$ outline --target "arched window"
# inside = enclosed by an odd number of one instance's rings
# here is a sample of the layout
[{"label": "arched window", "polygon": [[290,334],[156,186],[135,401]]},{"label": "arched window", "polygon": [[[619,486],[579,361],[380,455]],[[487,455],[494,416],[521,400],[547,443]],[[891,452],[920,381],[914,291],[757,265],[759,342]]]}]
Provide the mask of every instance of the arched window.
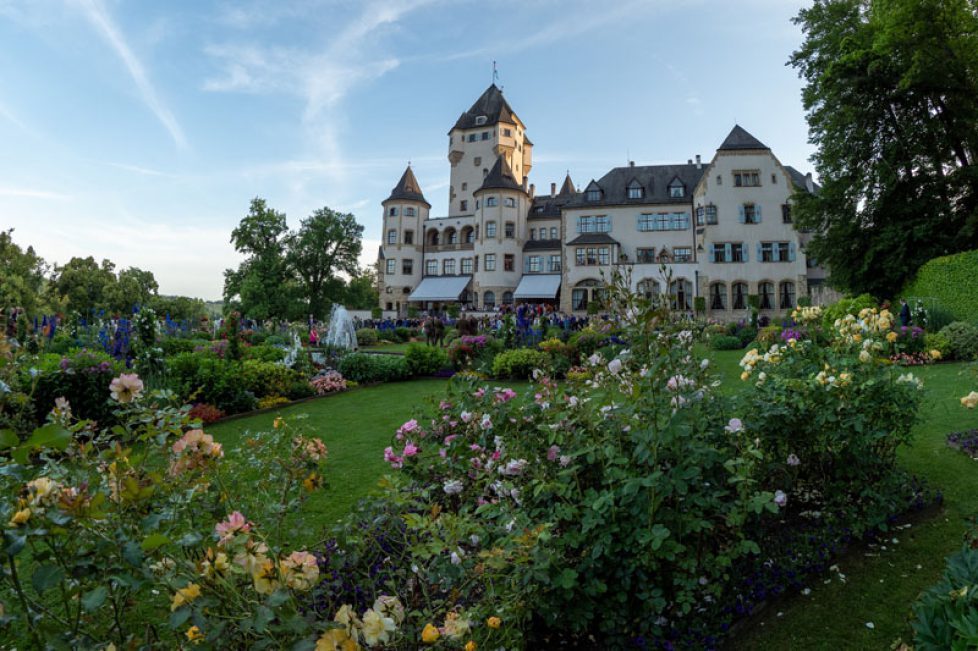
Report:
[{"label": "arched window", "polygon": [[447,244],[458,244],[458,235],[457,231],[453,228],[449,227],[444,232],[444,242]]},{"label": "arched window", "polygon": [[733,296],[733,309],[738,310],[742,310],[747,308],[748,285],[743,282],[736,282],[732,284]]},{"label": "arched window", "polygon": [[779,304],[781,309],[793,309],[795,306],[795,284],[790,281],[784,281],[780,283],[779,294],[780,299]]},{"label": "arched window", "polygon": [[760,302],[759,309],[766,310],[774,309],[774,285],[772,282],[764,281],[759,283],[758,290]]},{"label": "arched window", "polygon": [[717,282],[710,285],[710,310],[723,310],[727,309],[727,288],[725,283]]},{"label": "arched window", "polygon": [[600,300],[601,283],[593,279],[588,279],[580,281],[572,291],[572,309],[576,311],[585,310],[591,300]]},{"label": "arched window", "polygon": [[427,241],[428,245],[436,246],[440,244],[440,237],[439,232],[433,228],[428,230],[427,237]]},{"label": "arched window", "polygon": [[488,310],[495,308],[495,296],[494,292],[490,291],[485,291],[483,299],[484,308]]},{"label": "arched window", "polygon": [[637,291],[639,295],[649,300],[655,300],[660,293],[660,285],[655,279],[646,279],[639,282],[637,286]]},{"label": "arched window", "polygon": [[502,300],[503,305],[512,305],[514,301],[513,292],[507,291],[503,293]]},{"label": "arched window", "polygon": [[461,238],[462,242],[466,244],[470,244],[474,243],[475,239],[475,230],[470,226],[464,226],[461,231]]},{"label": "arched window", "polygon": [[688,311],[692,309],[692,283],[684,278],[680,278],[673,281],[670,285],[670,293],[672,309],[682,311]]}]

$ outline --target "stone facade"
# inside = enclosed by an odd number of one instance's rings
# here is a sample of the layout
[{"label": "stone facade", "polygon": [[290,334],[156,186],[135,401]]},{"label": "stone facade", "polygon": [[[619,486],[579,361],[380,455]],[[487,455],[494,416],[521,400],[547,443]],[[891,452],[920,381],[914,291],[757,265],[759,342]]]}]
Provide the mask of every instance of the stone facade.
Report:
[{"label": "stone facade", "polygon": [[[547,302],[568,313],[586,313],[589,303],[600,299],[604,281],[615,268],[626,271],[636,292],[669,300],[675,309],[692,310],[703,306],[708,317],[730,321],[748,316],[753,302],[762,314],[775,315],[788,311],[802,295],[818,301],[832,295],[824,288],[825,270],[805,258],[805,245],[810,235],[795,230],[791,218],[792,195],[797,191],[817,191],[810,177],[780,163],[770,149],[737,125],[708,162],[689,160],[685,164],[619,167],[578,190],[567,176],[559,192],[553,183],[549,193],[537,194],[527,180],[532,164],[532,146],[523,124],[494,84],[461,116],[449,133],[449,216],[433,218],[410,166],[384,204],[384,237],[380,253],[381,289],[380,308],[405,314],[409,306],[434,310],[454,302],[471,309],[488,310],[513,302]],[[452,297],[443,295],[450,284]]]}]

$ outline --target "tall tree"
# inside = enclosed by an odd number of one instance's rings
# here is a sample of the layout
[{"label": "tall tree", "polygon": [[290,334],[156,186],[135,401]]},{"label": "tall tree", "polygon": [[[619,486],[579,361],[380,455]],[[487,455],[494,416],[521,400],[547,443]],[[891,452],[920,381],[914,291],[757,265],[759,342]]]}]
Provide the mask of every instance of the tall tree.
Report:
[{"label": "tall tree", "polygon": [[45,275],[47,267],[43,259],[35,253],[32,247],[28,246],[26,250],[14,243],[12,235],[13,229],[0,232],[0,309],[8,309],[14,307],[22,307],[30,314],[35,314],[42,306],[42,294],[45,284]]},{"label": "tall tree", "polygon": [[379,306],[379,294],[374,269],[369,267],[359,271],[357,275],[351,277],[347,285],[344,303],[350,309],[369,310]]},{"label": "tall tree", "polygon": [[817,231],[808,253],[830,267],[832,283],[845,290],[893,297],[922,264],[933,257],[978,247],[978,169],[974,160],[978,150],[978,2],[974,0],[816,0],[811,7],[801,11],[796,19],[806,38],[789,62],[806,82],[802,95],[810,130],[810,141],[818,147],[813,159],[823,187],[816,195],[799,194],[795,213],[799,226]]},{"label": "tall tree", "polygon": [[288,237],[288,255],[289,267],[298,279],[301,294],[308,302],[309,312],[319,318],[323,318],[330,303],[342,299],[335,290],[330,292],[330,281],[339,271],[355,277],[360,269],[358,261],[362,246],[363,226],[357,223],[353,215],[334,211],[323,206],[301,222],[300,228]]},{"label": "tall tree", "polygon": [[158,292],[158,284],[152,272],[133,267],[119,271],[115,283],[110,285],[105,288],[104,298],[106,306],[114,312],[123,314],[129,312],[136,306],[148,305]]},{"label": "tall tree", "polygon": [[269,208],[264,200],[256,197],[251,203],[249,213],[232,232],[231,241],[237,251],[248,256],[237,270],[225,270],[224,300],[226,305],[238,305],[244,316],[257,319],[274,318],[288,318],[290,305],[294,292],[294,284],[291,280],[285,255],[288,233],[285,214]]},{"label": "tall tree", "polygon": [[87,318],[94,312],[108,308],[106,300],[108,291],[117,282],[114,270],[115,264],[104,258],[100,265],[91,255],[86,258],[73,257],[65,266],[55,266],[51,288],[56,295],[66,299],[68,309],[76,311]]}]

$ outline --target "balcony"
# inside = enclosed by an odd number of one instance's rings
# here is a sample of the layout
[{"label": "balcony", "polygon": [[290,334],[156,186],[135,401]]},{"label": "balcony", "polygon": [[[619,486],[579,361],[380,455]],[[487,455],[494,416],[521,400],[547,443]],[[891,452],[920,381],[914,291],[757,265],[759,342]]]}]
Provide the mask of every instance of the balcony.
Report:
[{"label": "balcony", "polygon": [[455,244],[440,244],[436,245],[428,244],[425,247],[425,251],[434,253],[437,252],[462,251],[469,251],[474,250],[474,243],[459,243]]}]

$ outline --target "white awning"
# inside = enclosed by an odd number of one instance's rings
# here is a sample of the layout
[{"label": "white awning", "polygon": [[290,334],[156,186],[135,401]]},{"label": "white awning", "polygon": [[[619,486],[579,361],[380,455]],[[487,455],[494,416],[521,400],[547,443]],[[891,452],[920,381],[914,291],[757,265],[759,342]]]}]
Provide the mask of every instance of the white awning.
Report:
[{"label": "white awning", "polygon": [[467,288],[472,276],[445,276],[439,277],[433,276],[423,278],[421,282],[410,295],[408,300],[412,302],[437,301],[458,301],[462,292]]},{"label": "white awning", "polygon": [[561,276],[558,274],[549,274],[547,275],[524,275],[514,293],[514,299],[555,299],[561,283]]}]

